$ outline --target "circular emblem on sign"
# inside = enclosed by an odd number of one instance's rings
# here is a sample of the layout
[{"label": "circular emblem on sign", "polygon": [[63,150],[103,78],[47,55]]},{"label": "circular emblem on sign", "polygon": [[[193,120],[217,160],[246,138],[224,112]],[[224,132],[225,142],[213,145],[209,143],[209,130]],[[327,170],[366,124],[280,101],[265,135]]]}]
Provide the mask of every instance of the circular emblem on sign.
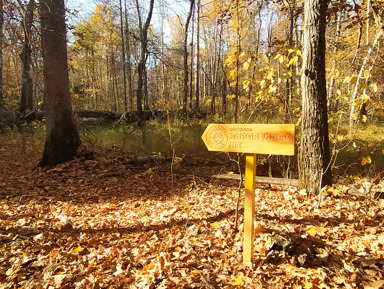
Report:
[{"label": "circular emblem on sign", "polygon": [[208,146],[214,149],[220,149],[224,148],[228,140],[228,136],[227,132],[225,128],[219,125],[213,125],[207,132],[207,142]]}]

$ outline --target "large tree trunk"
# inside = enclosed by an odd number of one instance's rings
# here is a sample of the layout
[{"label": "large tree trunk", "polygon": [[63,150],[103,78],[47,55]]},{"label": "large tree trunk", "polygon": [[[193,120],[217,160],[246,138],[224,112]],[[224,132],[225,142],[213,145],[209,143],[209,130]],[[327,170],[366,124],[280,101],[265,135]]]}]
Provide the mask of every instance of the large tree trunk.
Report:
[{"label": "large tree trunk", "polygon": [[24,29],[24,39],[23,48],[20,57],[22,62],[23,68],[22,79],[21,96],[19,109],[20,113],[24,113],[27,110],[32,110],[33,106],[33,86],[32,79],[30,75],[30,71],[32,62],[32,51],[30,43],[33,21],[35,2],[34,0],[30,0],[25,11],[24,19],[23,23]]},{"label": "large tree trunk", "polygon": [[303,110],[302,119],[302,130],[301,145],[299,155],[299,172],[301,185],[309,191],[316,193],[322,185],[331,185],[332,181],[329,146],[327,103],[325,68],[325,43],[326,13],[328,4],[328,0],[309,0],[304,2],[304,37],[302,87]]},{"label": "large tree trunk", "polygon": [[40,167],[51,166],[67,161],[76,155],[78,147],[81,143],[76,125],[74,121],[69,90],[69,83],[67,59],[65,13],[64,0],[40,0],[40,9],[44,72],[44,97],[46,121],[46,141],[42,159],[39,163]]}]

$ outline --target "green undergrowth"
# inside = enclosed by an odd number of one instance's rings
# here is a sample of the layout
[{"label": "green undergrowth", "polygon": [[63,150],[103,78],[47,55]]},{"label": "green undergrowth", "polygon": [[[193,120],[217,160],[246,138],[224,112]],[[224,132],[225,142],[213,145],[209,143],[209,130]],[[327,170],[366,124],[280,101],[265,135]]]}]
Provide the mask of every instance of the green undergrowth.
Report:
[{"label": "green undergrowth", "polygon": [[358,124],[353,130],[351,135],[348,126],[330,127],[330,144],[333,155],[336,159],[333,166],[333,173],[342,176],[353,176],[366,177],[364,176],[376,177],[384,172],[384,132],[382,123],[373,123],[369,124]]},{"label": "green undergrowth", "polygon": [[208,152],[204,144],[200,138],[207,124],[197,121],[193,121],[185,123],[177,120],[169,124],[165,121],[150,121],[140,125],[136,124],[130,125],[110,123],[91,124],[87,123],[80,124],[79,129],[84,144],[91,147],[104,148],[115,148],[139,154],[156,154],[160,153],[166,155],[172,155],[173,150],[178,155],[195,155],[201,157],[208,157]]},{"label": "green undergrowth", "polygon": [[[216,116],[209,120],[202,120],[196,119],[188,121],[183,121],[176,119],[169,122],[164,120],[154,120],[141,125],[134,124],[130,125],[122,124],[117,124],[113,122],[83,120],[79,121],[79,130],[83,144],[92,150],[115,149],[138,154],[162,155],[168,157],[176,156],[180,158],[187,157],[194,157],[209,160],[217,160],[231,162],[225,153],[211,152],[206,149],[201,137],[208,123],[218,123],[224,121]],[[356,177],[376,177],[382,175],[384,171],[384,135],[381,123],[360,124],[356,126],[352,134],[350,134],[348,124],[340,123],[330,125],[330,144],[333,161],[331,165],[333,174],[336,181],[339,177],[352,179]],[[42,154],[45,135],[44,126],[33,123],[6,130],[0,135],[0,144],[3,149],[12,149],[24,153],[30,151],[37,154]],[[272,172],[272,176],[280,177],[282,176],[297,177],[297,161],[295,156],[288,161],[288,157],[278,156],[259,156],[258,172],[266,175]],[[298,148],[300,136],[300,128],[296,126],[296,142]],[[290,169],[289,175],[285,172]],[[236,160],[236,156],[231,156]]]}]

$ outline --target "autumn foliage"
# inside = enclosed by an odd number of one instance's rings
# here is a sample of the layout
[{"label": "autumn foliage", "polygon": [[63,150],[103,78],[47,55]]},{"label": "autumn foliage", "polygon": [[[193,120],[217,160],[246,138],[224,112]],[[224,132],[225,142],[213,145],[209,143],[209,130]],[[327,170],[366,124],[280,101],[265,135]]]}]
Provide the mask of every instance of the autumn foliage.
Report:
[{"label": "autumn foliage", "polygon": [[238,187],[237,181],[213,179],[209,176],[219,171],[219,167],[208,168],[196,161],[194,166],[180,163],[172,186],[167,163],[152,170],[145,166],[139,167],[130,161],[130,155],[112,151],[99,151],[92,160],[77,159],[48,170],[36,168],[38,156],[36,152],[27,151],[22,161],[18,156],[20,150],[7,147],[0,150],[0,164],[3,169],[0,175],[0,284],[0,288],[190,288],[365,288],[379,288],[383,283],[384,248],[383,215],[383,181],[367,182],[363,180],[353,185],[325,188],[320,209],[317,198],[308,198],[307,193],[296,188],[273,185],[258,185],[256,192],[256,215],[254,264],[247,266],[242,265],[242,226],[234,230],[235,207]]}]

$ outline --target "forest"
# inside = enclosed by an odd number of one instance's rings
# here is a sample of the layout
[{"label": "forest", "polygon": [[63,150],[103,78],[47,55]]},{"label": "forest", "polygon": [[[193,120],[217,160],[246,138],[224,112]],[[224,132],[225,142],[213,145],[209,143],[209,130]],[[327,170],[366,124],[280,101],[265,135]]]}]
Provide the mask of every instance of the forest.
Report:
[{"label": "forest", "polygon": [[[91,3],[78,0],[0,0],[0,288],[380,288],[384,288],[384,102],[384,0],[96,0]],[[244,241],[246,221],[245,206],[247,180],[244,175],[249,153],[209,152],[201,138],[208,124],[292,124],[295,130],[294,155],[265,154],[257,155],[255,170],[257,174],[253,195],[255,215],[252,220],[251,262],[244,262],[242,253],[249,249]]]}]

